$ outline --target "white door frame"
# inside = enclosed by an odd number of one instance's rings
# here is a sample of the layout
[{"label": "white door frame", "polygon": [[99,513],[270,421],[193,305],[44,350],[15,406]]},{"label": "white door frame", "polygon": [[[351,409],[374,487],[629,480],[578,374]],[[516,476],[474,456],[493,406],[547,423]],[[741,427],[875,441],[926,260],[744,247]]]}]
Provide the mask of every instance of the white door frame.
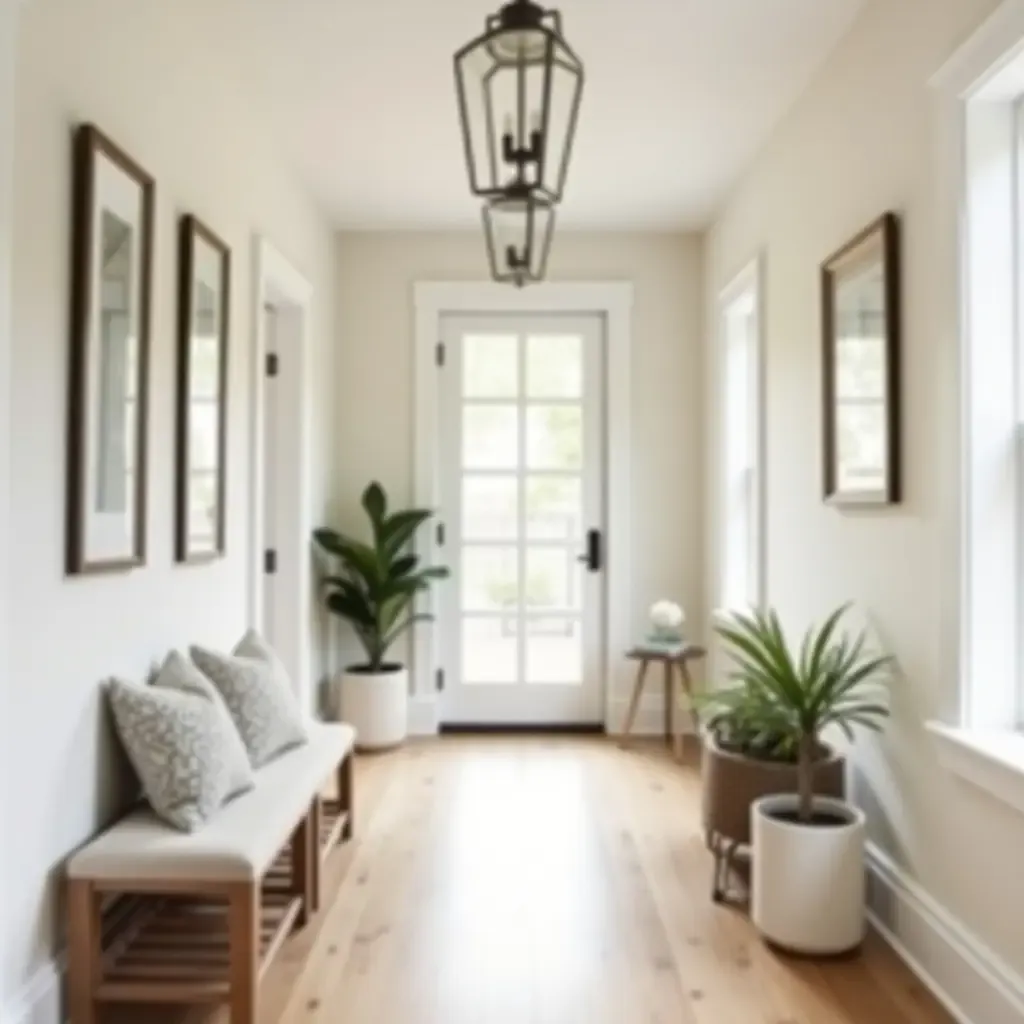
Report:
[{"label": "white door frame", "polygon": [[[631,473],[631,351],[633,284],[623,281],[544,283],[518,289],[491,282],[417,282],[414,287],[415,329],[414,501],[418,507],[440,507],[440,450],[436,353],[442,314],[528,313],[597,314],[604,318],[606,333],[605,413],[607,433],[605,479],[607,554],[604,665],[604,724],[610,733],[619,725],[611,718],[629,684],[628,664],[621,657],[632,642]],[[439,721],[435,677],[442,664],[430,624],[416,627],[414,634],[410,718],[411,731],[422,734],[436,733]],[[438,549],[433,531],[423,531],[419,548],[430,561],[444,563],[444,549]],[[436,587],[424,600],[424,610],[436,610]]]},{"label": "white door frame", "polygon": [[277,451],[275,507],[277,566],[273,589],[274,646],[291,675],[301,706],[311,714],[315,704],[310,655],[312,593],[310,539],[313,526],[310,501],[309,330],[313,287],[304,275],[266,238],[256,237],[252,318],[254,336],[252,382],[249,586],[249,620],[257,630],[264,626],[264,436],[267,340],[265,307],[272,304],[278,311],[276,347],[281,368],[274,382],[281,435]]}]

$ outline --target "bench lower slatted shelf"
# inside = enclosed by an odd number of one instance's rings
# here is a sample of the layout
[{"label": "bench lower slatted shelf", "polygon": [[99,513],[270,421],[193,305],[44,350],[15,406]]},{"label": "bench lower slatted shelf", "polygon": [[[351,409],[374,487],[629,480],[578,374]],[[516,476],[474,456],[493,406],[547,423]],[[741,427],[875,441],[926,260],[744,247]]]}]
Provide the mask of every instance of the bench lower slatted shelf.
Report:
[{"label": "bench lower slatted shelf", "polygon": [[[104,916],[105,947],[101,956],[101,980],[98,992],[100,999],[111,1002],[135,1002],[152,999],[155,986],[162,990],[161,1001],[190,1003],[225,1001],[230,991],[229,965],[230,961],[227,902],[171,897],[161,899],[130,897],[120,897]],[[302,906],[299,896],[265,892],[261,908],[260,941],[261,974],[295,925]]]},{"label": "bench lower slatted shelf", "polygon": [[[325,862],[333,850],[341,844],[350,834],[350,813],[345,804],[345,788],[350,789],[351,783],[345,778],[344,771],[350,771],[350,765],[345,764],[338,780],[339,796],[320,798],[318,813],[318,844],[321,863]],[[281,892],[293,891],[292,857],[288,850],[284,850],[277,857],[264,879],[264,891]],[[351,800],[350,793],[347,799]]]}]

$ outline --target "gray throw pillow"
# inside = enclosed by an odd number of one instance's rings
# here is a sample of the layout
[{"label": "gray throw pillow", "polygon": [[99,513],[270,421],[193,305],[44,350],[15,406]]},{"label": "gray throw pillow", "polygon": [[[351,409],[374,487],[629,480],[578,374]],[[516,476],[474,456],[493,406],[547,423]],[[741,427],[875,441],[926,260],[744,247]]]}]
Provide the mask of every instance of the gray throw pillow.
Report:
[{"label": "gray throw pillow", "polygon": [[220,707],[210,699],[169,686],[140,686],[114,679],[108,683],[107,693],[119,734],[154,812],[174,827],[190,833],[200,829],[239,787],[240,777],[237,758],[240,741]]},{"label": "gray throw pillow", "polygon": [[153,685],[192,694],[210,701],[217,709],[224,723],[223,756],[229,772],[228,787],[228,799],[252,789],[255,781],[245,746],[223,701],[216,689],[206,677],[187,656],[177,651],[172,651],[167,657]]},{"label": "gray throw pillow", "polygon": [[284,752],[306,742],[308,738],[306,726],[285,672],[264,658],[229,655],[193,645],[190,651],[193,661],[210,680],[221,696],[245,745],[251,763],[254,768],[262,767]]}]

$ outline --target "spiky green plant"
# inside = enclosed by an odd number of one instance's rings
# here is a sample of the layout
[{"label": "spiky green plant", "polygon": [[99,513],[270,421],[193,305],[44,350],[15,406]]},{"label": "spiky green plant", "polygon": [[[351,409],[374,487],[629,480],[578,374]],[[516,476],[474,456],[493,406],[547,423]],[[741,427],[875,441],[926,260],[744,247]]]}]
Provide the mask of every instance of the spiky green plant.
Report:
[{"label": "spiky green plant", "polygon": [[775,610],[733,614],[714,627],[732,658],[731,685],[708,695],[705,704],[715,714],[740,727],[749,736],[759,736],[775,748],[788,749],[796,754],[800,821],[810,822],[813,812],[814,767],[822,747],[822,735],[829,726],[837,726],[852,742],[855,725],[878,731],[889,711],[875,685],[887,678],[892,658],[867,654],[865,633],[853,637],[837,631],[848,604],[831,613],[822,626],[807,629],[797,655],[790,648]]},{"label": "spiky green plant", "polygon": [[362,667],[371,672],[381,672],[388,649],[414,623],[433,619],[431,614],[413,611],[416,596],[434,582],[449,577],[446,567],[421,567],[419,558],[408,550],[418,529],[432,517],[433,512],[421,508],[389,512],[386,493],[380,483],[372,482],[363,493],[362,506],[369,518],[372,530],[372,543],[366,543],[328,528],[316,529],[313,537],[322,550],[336,558],[341,568],[339,573],[326,576],[322,581],[325,606],[332,612],[351,624],[366,654],[367,664]]}]

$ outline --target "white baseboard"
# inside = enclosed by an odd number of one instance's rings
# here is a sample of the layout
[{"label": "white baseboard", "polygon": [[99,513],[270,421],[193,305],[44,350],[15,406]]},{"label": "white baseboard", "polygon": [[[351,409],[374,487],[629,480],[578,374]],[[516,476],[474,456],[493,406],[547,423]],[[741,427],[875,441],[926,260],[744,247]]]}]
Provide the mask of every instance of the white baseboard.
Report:
[{"label": "white baseboard", "polygon": [[959,1024],[1024,1024],[1024,980],[878,847],[868,844],[868,915],[870,922],[926,987],[932,992]]},{"label": "white baseboard", "polygon": [[408,720],[409,732],[410,736],[435,736],[438,732],[437,700],[432,696],[412,695],[409,701]]},{"label": "white baseboard", "polygon": [[[664,736],[664,705],[663,700],[652,698],[642,700],[630,735],[642,736]],[[617,698],[611,702],[610,713],[610,721],[606,723],[608,735],[621,735],[629,706],[629,698]],[[688,709],[682,706],[676,709],[676,729],[690,735],[693,731]]]},{"label": "white baseboard", "polygon": [[[409,702],[409,735],[414,736],[433,736],[438,734],[438,702],[434,696],[412,695]],[[639,736],[662,736],[664,727],[663,702],[655,697],[642,700],[632,732]],[[609,720],[606,724],[608,735],[620,735],[627,714],[629,702],[628,697],[612,700]],[[677,727],[687,734],[693,731],[688,712],[684,707],[677,710]]]},{"label": "white baseboard", "polygon": [[64,969],[63,956],[43,964],[23,988],[3,1007],[2,1024],[62,1024],[62,981]]}]

